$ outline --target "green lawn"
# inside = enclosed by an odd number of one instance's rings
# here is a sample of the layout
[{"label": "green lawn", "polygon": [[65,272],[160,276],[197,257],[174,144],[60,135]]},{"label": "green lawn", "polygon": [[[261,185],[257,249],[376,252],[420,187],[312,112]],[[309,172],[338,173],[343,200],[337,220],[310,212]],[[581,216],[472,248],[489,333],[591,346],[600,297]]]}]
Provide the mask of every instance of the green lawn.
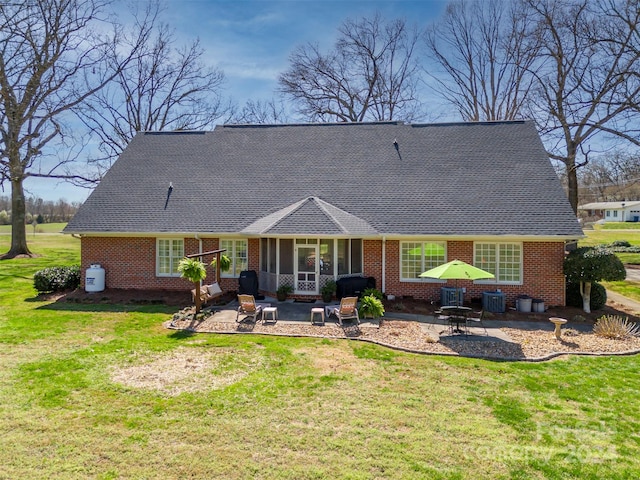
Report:
[{"label": "green lawn", "polygon": [[[29,240],[36,238],[39,233],[60,233],[67,223],[45,223],[36,225],[35,232],[32,225],[26,225],[26,233]],[[11,225],[0,225],[0,235],[11,235]]]},{"label": "green lawn", "polygon": [[[36,236],[31,249],[42,257],[0,262],[0,429],[2,438],[0,478],[59,479],[95,478],[356,479],[591,479],[638,478],[640,474],[640,402],[640,356],[588,358],[572,357],[539,364],[494,362],[471,359],[407,354],[358,342],[245,335],[195,335],[163,329],[173,310],[163,306],[89,305],[38,300],[32,287],[32,273],[46,266],[79,263],[79,241],[59,235]],[[6,251],[10,238],[0,236],[0,248]]]},{"label": "green lawn", "polygon": [[[579,246],[594,246],[602,244],[610,244],[617,240],[623,240],[627,241],[632,245],[640,245],[640,230],[629,228],[629,226],[636,226],[636,223],[609,223],[602,225],[598,225],[596,230],[585,230],[586,238],[579,242]],[[640,284],[636,282],[628,281],[622,282],[603,282],[603,285],[608,289],[634,299],[640,302]],[[640,265],[640,253],[622,253],[616,253],[624,264]],[[609,228],[604,229],[605,226]]]},{"label": "green lawn", "polygon": [[598,228],[605,230],[640,230],[640,222],[609,222],[602,224],[598,225]]}]

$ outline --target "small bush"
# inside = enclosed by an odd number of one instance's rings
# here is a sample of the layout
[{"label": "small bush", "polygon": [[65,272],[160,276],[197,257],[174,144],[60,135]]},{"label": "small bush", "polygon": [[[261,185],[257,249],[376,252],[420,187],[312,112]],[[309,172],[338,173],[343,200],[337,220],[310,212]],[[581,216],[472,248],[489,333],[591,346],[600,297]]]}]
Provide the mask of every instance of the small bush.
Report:
[{"label": "small bush", "polygon": [[610,248],[613,252],[620,253],[640,253],[640,246],[626,246],[628,247],[623,246],[620,246],[616,247],[610,247]]},{"label": "small bush", "polygon": [[64,267],[54,267],[46,268],[35,273],[34,278],[34,287],[39,293],[44,293],[68,290],[72,290],[79,287],[81,277],[79,265]]},{"label": "small bush", "polygon": [[[606,303],[607,297],[605,288],[599,283],[593,281],[591,289],[590,305],[591,311],[602,309]],[[583,301],[580,292],[579,284],[573,283],[567,283],[566,292],[566,302],[567,306],[571,306],[581,308],[583,307]]]},{"label": "small bush", "polygon": [[639,325],[633,322],[629,322],[628,318],[624,318],[617,315],[604,315],[598,319],[594,325],[594,334],[607,338],[616,339],[624,339],[632,336],[636,336],[640,335]]},{"label": "small bush", "polygon": [[613,247],[631,247],[631,245],[628,241],[622,240],[617,240],[609,244]]},{"label": "small bush", "polygon": [[405,308],[404,304],[401,302],[395,302],[392,304],[392,308],[395,310],[399,311],[403,311]]},{"label": "small bush", "polygon": [[381,301],[383,300],[383,293],[380,291],[374,288],[366,288],[363,293],[363,296],[373,296],[377,299]]}]

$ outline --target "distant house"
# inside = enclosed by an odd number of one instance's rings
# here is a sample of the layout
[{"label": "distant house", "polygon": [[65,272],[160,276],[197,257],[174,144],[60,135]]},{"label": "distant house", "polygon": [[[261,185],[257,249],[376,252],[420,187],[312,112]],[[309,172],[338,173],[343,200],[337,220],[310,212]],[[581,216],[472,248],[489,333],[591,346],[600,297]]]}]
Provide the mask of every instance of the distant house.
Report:
[{"label": "distant house", "polygon": [[232,270],[220,280],[224,290],[237,290],[240,271],[256,270],[261,291],[272,293],[284,282],[294,286],[297,297],[314,297],[327,280],[353,276],[374,277],[377,288],[387,294],[439,301],[443,282],[417,277],[421,272],[456,258],[495,273],[495,281],[459,281],[467,299],[481,297],[482,292],[501,290],[510,302],[523,293],[543,300],[549,305],[565,304],[565,279],[561,270],[566,242],[582,237],[582,232],[532,122],[525,121],[441,124],[406,124],[399,122],[349,124],[223,125],[210,132],[140,133],[134,138],[64,231],[81,236],[82,268],[98,262],[106,269],[106,288],[187,290],[190,283],[178,277],[177,264],[184,255],[224,248],[232,261]]},{"label": "distant house", "polygon": [[618,201],[614,202],[597,202],[589,203],[579,206],[578,210],[585,212],[590,217],[596,217],[606,222],[636,222],[640,221],[640,201]]}]

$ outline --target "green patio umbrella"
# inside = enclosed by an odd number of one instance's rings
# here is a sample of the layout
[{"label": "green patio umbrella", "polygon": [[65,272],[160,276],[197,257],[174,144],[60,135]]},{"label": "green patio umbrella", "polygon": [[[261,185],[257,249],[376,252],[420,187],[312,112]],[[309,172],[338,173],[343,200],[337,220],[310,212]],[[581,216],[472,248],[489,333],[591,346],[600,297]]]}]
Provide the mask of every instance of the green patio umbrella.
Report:
[{"label": "green patio umbrella", "polygon": [[456,289],[457,287],[457,280],[461,279],[466,280],[475,280],[496,278],[492,273],[491,273],[459,260],[454,260],[434,268],[420,274],[419,277],[426,277],[444,280],[451,279],[456,280]]}]

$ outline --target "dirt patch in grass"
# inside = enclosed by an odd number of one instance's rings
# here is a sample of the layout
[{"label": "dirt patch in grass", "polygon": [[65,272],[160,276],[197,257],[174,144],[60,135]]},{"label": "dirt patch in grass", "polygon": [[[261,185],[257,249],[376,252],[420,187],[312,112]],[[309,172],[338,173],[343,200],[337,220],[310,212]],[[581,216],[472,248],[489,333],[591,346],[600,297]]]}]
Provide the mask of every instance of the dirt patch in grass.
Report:
[{"label": "dirt patch in grass", "polygon": [[331,346],[323,345],[322,348],[303,348],[294,350],[294,354],[303,355],[308,357],[313,367],[323,375],[328,375],[336,373],[356,373],[366,375],[368,370],[365,366],[365,362],[361,362],[354,354],[351,350]]},{"label": "dirt patch in grass", "polygon": [[224,388],[240,380],[259,367],[261,363],[261,358],[254,354],[229,348],[221,348],[214,351],[206,351],[190,348],[179,348],[173,351],[160,354],[138,354],[129,360],[134,365],[122,365],[112,367],[110,372],[112,381],[132,388],[154,390],[170,396],[175,396],[182,393],[212,390]]}]

